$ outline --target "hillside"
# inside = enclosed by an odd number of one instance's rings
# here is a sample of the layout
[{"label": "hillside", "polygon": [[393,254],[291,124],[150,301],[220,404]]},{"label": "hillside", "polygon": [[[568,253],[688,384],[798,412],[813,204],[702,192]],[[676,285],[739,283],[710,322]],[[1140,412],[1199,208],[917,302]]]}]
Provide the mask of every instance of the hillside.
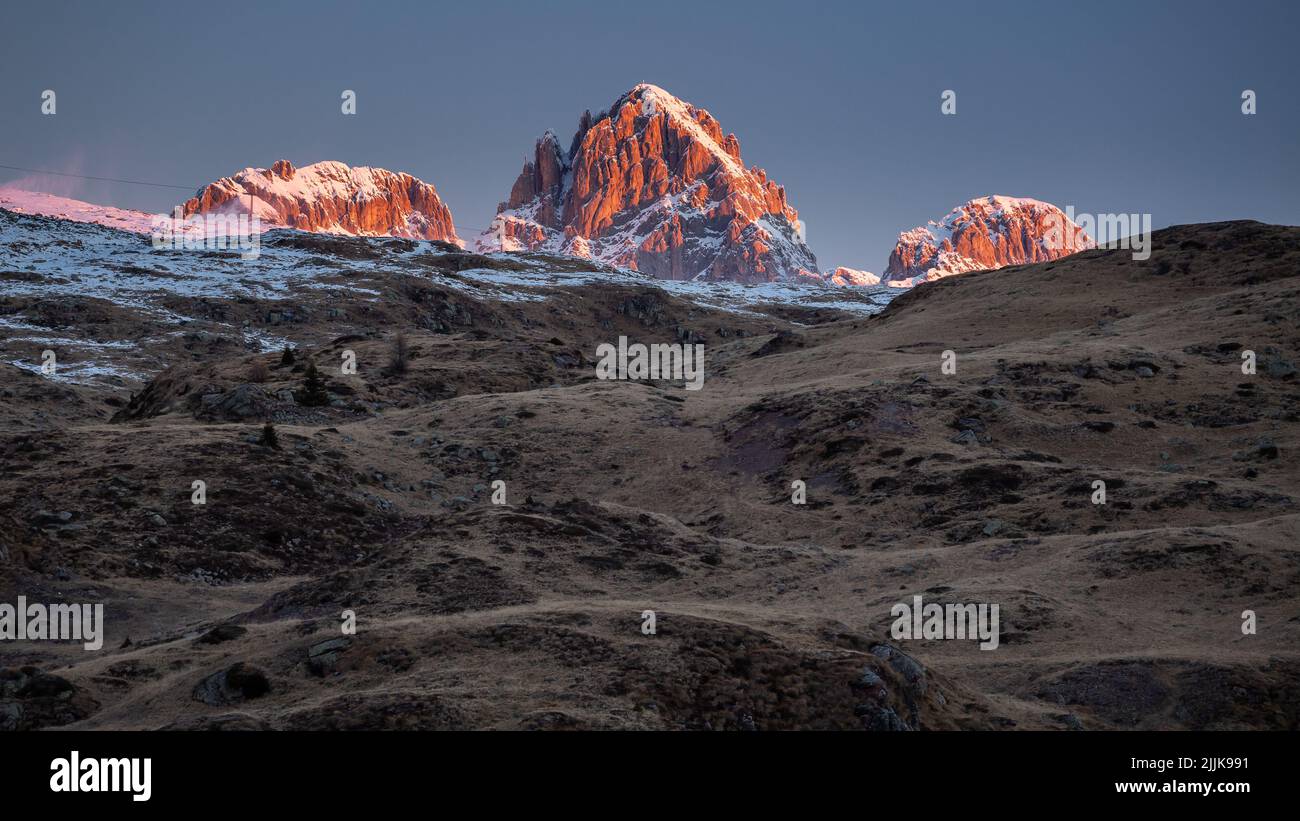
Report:
[{"label": "hillside", "polygon": [[[177,339],[157,312],[131,313],[133,349],[99,348],[106,367],[124,356],[140,376],[114,383],[53,381],[7,364],[0,426],[0,496],[13,500],[0,531],[0,600],[104,600],[109,629],[103,652],[50,643],[10,645],[1,665],[47,683],[0,690],[0,721],[23,727],[942,729],[1300,728],[1300,555],[1296,352],[1300,347],[1300,230],[1238,221],[1157,231],[1150,260],[1094,249],[1055,261],[942,278],[859,312],[802,302],[710,306],[707,295],[561,256],[477,254],[401,240],[319,239],[301,252],[303,282],[202,297],[151,296],[201,324]],[[705,389],[593,378],[593,347],[623,335],[642,342],[702,342],[707,350]],[[972,642],[891,640],[891,606],[916,594],[930,601],[1001,603],[1002,646],[983,652]],[[0,270],[0,319],[88,340],[120,320],[94,295],[55,307],[28,286],[59,275]],[[307,361],[327,373],[328,406],[299,403]],[[294,364],[250,343],[275,317],[274,336],[299,346]],[[289,234],[265,241],[267,273],[287,270],[275,248],[308,241]],[[412,351],[404,368],[391,366],[399,330]],[[356,351],[359,375],[339,375],[341,351]],[[1258,636],[1239,631],[1244,609],[1259,614]],[[278,449],[259,444],[265,420],[275,420]],[[790,482],[807,482],[807,505],[791,505]],[[1257,352],[1258,374],[1241,374],[1241,350]],[[340,634],[342,611],[356,613],[357,635]],[[206,482],[207,504],[190,504],[193,480]],[[506,481],[507,505],[490,503],[495,479]],[[1107,504],[1091,504],[1094,480],[1107,482]],[[656,611],[657,634],[642,634],[642,611]],[[956,352],[956,374],[940,372],[943,351]],[[21,217],[7,232],[49,230]]]}]

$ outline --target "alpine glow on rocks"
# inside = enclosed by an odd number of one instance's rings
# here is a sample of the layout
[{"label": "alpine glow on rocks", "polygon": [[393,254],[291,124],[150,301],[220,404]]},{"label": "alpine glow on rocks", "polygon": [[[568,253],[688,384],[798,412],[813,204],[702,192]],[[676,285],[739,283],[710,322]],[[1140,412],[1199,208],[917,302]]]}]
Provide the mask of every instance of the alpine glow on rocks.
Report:
[{"label": "alpine glow on rocks", "polygon": [[184,216],[211,213],[248,213],[251,198],[254,213],[267,227],[282,226],[306,231],[372,236],[388,236],[449,241],[460,245],[449,208],[442,202],[433,185],[405,173],[367,167],[351,167],[341,162],[325,161],[298,168],[282,158],[268,169],[246,168],[231,177],[222,178],[206,186],[184,204]]},{"label": "alpine glow on rocks", "polygon": [[[1059,231],[1063,224],[1079,229],[1057,206],[1034,199],[993,195],[972,200],[952,210],[941,222],[931,221],[926,225],[901,233],[882,279],[888,284],[913,284],[971,271],[997,269],[1005,266],[1049,261],[1094,247],[1093,239],[1081,230]],[[1051,241],[1054,226],[1066,241]]]},{"label": "alpine glow on rocks", "polygon": [[723,135],[720,125],[706,110],[684,102],[655,85],[639,84],[598,115],[585,112],[567,152],[550,130],[540,138],[493,222],[476,243],[479,251],[540,250],[589,257],[672,280],[690,279],[765,282],[817,274],[816,258],[802,239],[797,212],[787,203],[784,188],[769,180],[761,168],[746,168],[741,160],[739,142],[734,134]]}]

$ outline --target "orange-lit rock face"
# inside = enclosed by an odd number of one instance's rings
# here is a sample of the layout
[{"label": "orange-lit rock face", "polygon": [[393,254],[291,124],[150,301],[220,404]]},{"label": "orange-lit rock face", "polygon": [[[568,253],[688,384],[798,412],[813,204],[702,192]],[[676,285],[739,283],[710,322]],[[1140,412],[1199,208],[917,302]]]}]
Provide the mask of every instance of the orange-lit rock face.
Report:
[{"label": "orange-lit rock face", "polygon": [[784,189],[769,180],[761,169],[746,169],[740,159],[740,145],[735,135],[725,135],[710,113],[678,100],[656,86],[641,84],[615,102],[607,114],[584,113],[567,152],[549,131],[537,143],[490,229],[478,239],[479,250],[546,250],[587,255],[669,279],[709,278],[752,282],[794,277],[816,269],[816,259],[797,234],[798,213],[787,204]]},{"label": "orange-lit rock face", "polygon": [[970,201],[952,211],[942,221],[901,233],[883,278],[888,281],[919,279],[930,280],[968,271],[997,269],[1004,266],[1048,261],[1094,247],[1094,242],[1056,206],[1036,200],[995,195]]},{"label": "orange-lit rock face", "polygon": [[870,286],[880,284],[881,278],[872,273],[840,266],[823,277],[832,284],[844,286]]},{"label": "orange-lit rock face", "polygon": [[322,162],[296,169],[286,160],[279,160],[268,169],[247,169],[207,185],[183,205],[185,215],[208,213],[246,214],[251,206],[264,225],[283,226],[307,231],[444,240],[459,243],[450,211],[431,185],[407,174],[366,167],[352,168],[339,162]]}]

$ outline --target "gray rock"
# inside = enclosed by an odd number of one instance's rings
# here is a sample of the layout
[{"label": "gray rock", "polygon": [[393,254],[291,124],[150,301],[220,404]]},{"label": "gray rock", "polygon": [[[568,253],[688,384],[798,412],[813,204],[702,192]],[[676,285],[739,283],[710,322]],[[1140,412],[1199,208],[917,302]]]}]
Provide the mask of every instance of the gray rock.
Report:
[{"label": "gray rock", "polygon": [[22,724],[24,712],[22,705],[16,702],[0,702],[0,731],[10,732],[18,730]]},{"label": "gray rock", "polygon": [[0,668],[0,730],[33,730],[45,727],[65,725],[85,718],[97,705],[85,698],[71,682],[59,676],[44,672],[33,666],[24,666],[20,668]]},{"label": "gray rock", "polygon": [[888,693],[884,680],[870,667],[866,667],[858,678],[850,682],[850,687],[856,692],[864,692],[879,700],[886,700]]},{"label": "gray rock", "polygon": [[954,443],[969,446],[978,444],[978,436],[973,430],[963,430],[950,440]]},{"label": "gray rock", "polygon": [[270,691],[271,687],[268,677],[260,669],[240,662],[226,669],[206,677],[195,686],[192,695],[194,699],[212,706],[219,706],[236,703],[260,697]]},{"label": "gray rock", "polygon": [[985,431],[985,425],[983,421],[976,417],[966,417],[957,420],[956,427],[961,430],[970,430],[977,434]]},{"label": "gray rock", "polygon": [[854,711],[855,715],[861,719],[864,729],[872,731],[907,731],[911,728],[889,707],[867,704],[856,705]]},{"label": "gray rock", "polygon": [[1279,450],[1275,444],[1269,439],[1260,439],[1254,448],[1250,452],[1253,458],[1260,459],[1277,459],[1279,455]]},{"label": "gray rock", "polygon": [[1071,713],[1054,715],[1053,718],[1062,723],[1068,729],[1074,731],[1079,731],[1084,730],[1084,726],[1078,717]]},{"label": "gray rock", "polygon": [[216,626],[199,637],[194,642],[201,644],[217,644],[240,638],[247,633],[247,629],[237,625],[226,624]]},{"label": "gray rock", "polygon": [[308,650],[308,668],[314,675],[323,676],[333,672],[341,655],[352,645],[351,639],[344,637],[338,637],[313,644]]},{"label": "gray rock", "polygon": [[257,385],[243,384],[227,392],[201,395],[196,415],[202,419],[236,421],[243,421],[267,418],[269,414],[270,400],[263,388]]},{"label": "gray rock", "polygon": [[911,694],[918,697],[924,695],[928,687],[925,670],[923,666],[905,653],[887,644],[873,646],[870,651],[872,655],[888,662],[895,671],[902,676]]},{"label": "gray rock", "polygon": [[1272,359],[1265,365],[1265,371],[1269,377],[1275,378],[1284,379],[1294,376],[1297,372],[1297,368],[1291,362],[1278,359]]},{"label": "gray rock", "polygon": [[59,527],[68,524],[74,518],[74,514],[69,511],[54,512],[46,510],[38,510],[28,519],[31,523],[39,527]]}]

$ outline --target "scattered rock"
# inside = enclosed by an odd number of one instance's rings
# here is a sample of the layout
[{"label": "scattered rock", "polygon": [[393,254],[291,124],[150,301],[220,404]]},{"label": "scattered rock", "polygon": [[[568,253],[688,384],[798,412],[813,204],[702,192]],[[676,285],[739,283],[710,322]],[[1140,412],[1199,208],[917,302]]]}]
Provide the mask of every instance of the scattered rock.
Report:
[{"label": "scattered rock", "polygon": [[86,718],[98,708],[98,703],[80,692],[76,686],[62,677],[42,671],[32,666],[0,669],[0,731],[22,731],[69,724]]},{"label": "scattered rock", "polygon": [[924,667],[908,655],[888,644],[881,644],[872,647],[870,651],[872,655],[888,662],[893,669],[902,676],[911,695],[918,698],[926,693],[928,684]]},{"label": "scattered rock", "polygon": [[973,430],[963,430],[949,440],[954,443],[966,446],[970,446],[979,444],[978,436]]},{"label": "scattered rock", "polygon": [[193,691],[193,698],[211,706],[219,706],[237,703],[263,696],[271,690],[270,679],[259,669],[241,662],[224,670],[206,677],[197,684]]},{"label": "scattered rock", "polygon": [[218,644],[240,638],[248,632],[246,628],[238,625],[228,624],[222,624],[211,629],[196,639],[194,643],[203,644]]},{"label": "scattered rock", "polygon": [[862,720],[863,728],[870,731],[889,732],[907,731],[911,729],[897,714],[892,708],[871,704],[860,704],[855,707],[854,714]]},{"label": "scattered rock", "polygon": [[333,671],[342,653],[346,651],[352,644],[351,639],[344,637],[338,637],[314,644],[308,650],[308,668],[315,676],[324,676]]},{"label": "scattered rock", "polygon": [[261,386],[250,384],[242,384],[227,392],[201,395],[195,414],[199,419],[218,421],[249,421],[266,419],[269,415],[271,401],[266,392]]}]

